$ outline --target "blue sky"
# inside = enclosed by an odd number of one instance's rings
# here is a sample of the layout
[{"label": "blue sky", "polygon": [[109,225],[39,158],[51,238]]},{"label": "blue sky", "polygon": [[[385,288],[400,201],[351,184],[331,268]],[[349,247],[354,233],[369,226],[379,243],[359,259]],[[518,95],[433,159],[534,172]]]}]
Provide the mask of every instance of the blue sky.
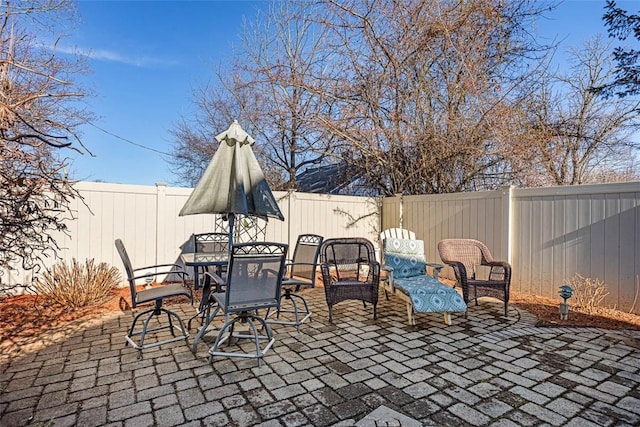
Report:
[{"label": "blue sky", "polygon": [[172,183],[176,181],[164,155],[126,142],[122,138],[164,153],[171,152],[171,136],[169,131],[181,115],[188,115],[193,109],[193,90],[201,83],[213,77],[213,68],[227,56],[230,46],[237,43],[244,17],[254,18],[258,4],[264,6],[265,2],[236,1],[78,1],[78,8],[83,20],[67,42],[78,49],[91,52],[90,67],[93,73],[80,79],[96,95],[88,100],[89,108],[98,117],[94,122],[98,128],[84,125],[82,140],[95,156],[75,155],[70,170],[76,180],[152,185],[158,182]]},{"label": "blue sky", "polygon": [[[97,116],[94,125],[81,128],[84,143],[94,155],[73,155],[70,170],[74,179],[129,184],[153,185],[158,182],[173,184],[176,180],[164,154],[172,151],[170,130],[179,118],[193,111],[193,90],[213,77],[213,68],[225,59],[231,46],[237,43],[244,19],[253,19],[258,8],[267,6],[267,1],[102,1],[85,0],[77,2],[82,21],[66,41],[71,46],[92,52],[90,63],[92,73],[80,80],[96,94],[88,102],[88,107]],[[578,46],[587,38],[605,31],[602,19],[604,0],[567,0],[540,22],[537,31],[541,36],[563,40],[563,47]],[[619,1],[618,6],[634,12],[639,9],[637,1]],[[134,143],[153,149],[141,148]]]}]

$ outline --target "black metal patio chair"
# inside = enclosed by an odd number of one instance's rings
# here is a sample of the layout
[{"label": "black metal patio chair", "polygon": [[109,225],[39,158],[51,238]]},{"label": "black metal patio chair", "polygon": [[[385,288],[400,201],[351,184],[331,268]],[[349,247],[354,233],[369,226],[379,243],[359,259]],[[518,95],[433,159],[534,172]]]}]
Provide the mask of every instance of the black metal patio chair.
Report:
[{"label": "black metal patio chair", "polygon": [[[296,293],[303,287],[307,287],[314,288],[316,280],[316,271],[319,266],[318,261],[320,253],[320,248],[323,241],[323,237],[315,234],[301,234],[298,237],[294,251],[293,258],[287,262],[285,275],[282,282],[283,292],[281,296],[280,306],[273,312],[267,312],[266,318],[269,319],[275,313],[275,320],[270,319],[269,323],[295,326],[298,332],[300,331],[300,325],[311,318],[312,314],[306,301],[303,296]],[[291,320],[280,320],[281,313],[293,314]],[[283,302],[292,307],[282,308]]]},{"label": "black metal patio chair", "polygon": [[[217,304],[211,318],[213,319],[221,310],[224,314],[224,324],[220,329],[214,344],[209,350],[210,360],[215,356],[257,358],[260,367],[263,357],[275,342],[272,331],[265,319],[258,314],[259,310],[277,308],[280,302],[281,288],[288,244],[261,242],[241,244],[233,245],[226,281],[214,273],[206,272],[217,284],[227,283],[225,291],[212,293],[211,297]],[[220,350],[223,343],[230,343],[232,338],[243,339],[251,339],[255,345],[255,352],[233,352]],[[234,329],[238,323],[246,325],[251,329],[245,333],[236,333]],[[260,334],[259,330],[264,331],[264,335]],[[267,342],[263,347],[260,342]]]},{"label": "black metal patio chair", "polygon": [[[138,350],[138,358],[142,358],[142,350],[149,348],[182,340],[187,340],[188,333],[181,318],[175,312],[163,307],[163,300],[173,297],[185,297],[193,304],[193,297],[191,289],[186,284],[186,274],[178,264],[165,264],[155,265],[138,268],[133,268],[129,256],[121,239],[117,239],[114,244],[123,262],[129,284],[131,297],[131,308],[135,309],[140,305],[154,303],[154,307],[139,313],[135,316],[126,336],[126,343],[131,345],[134,349]],[[150,278],[168,274],[175,275],[179,278],[180,282],[152,287],[147,289],[138,290],[135,280]],[[155,334],[167,329],[171,334],[170,338],[158,339],[150,343],[146,340],[149,333]],[[167,314],[167,324],[161,324],[149,328],[151,320],[155,318],[159,324],[161,314]],[[136,323],[145,316],[141,330],[136,330]],[[179,331],[180,335],[176,336],[175,330]]]}]

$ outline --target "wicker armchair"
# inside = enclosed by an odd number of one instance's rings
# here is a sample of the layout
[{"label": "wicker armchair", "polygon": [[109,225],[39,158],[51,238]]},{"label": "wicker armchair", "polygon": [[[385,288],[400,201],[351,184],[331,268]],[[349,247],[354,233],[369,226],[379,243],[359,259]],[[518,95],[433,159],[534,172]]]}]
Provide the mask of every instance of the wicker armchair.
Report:
[{"label": "wicker armchair", "polygon": [[[478,240],[470,239],[443,239],[438,244],[438,252],[443,262],[451,266],[454,270],[457,282],[461,286],[465,303],[469,304],[470,296],[478,306],[477,298],[484,296],[494,297],[504,302],[505,317],[508,315],[508,306],[511,276],[511,267],[507,262],[494,260],[487,246]],[[482,266],[486,266],[488,274],[486,279],[476,277]],[[473,295],[469,296],[472,289]]]},{"label": "wicker armchair", "polygon": [[321,269],[325,293],[329,314],[329,322],[332,323],[332,308],[335,304],[347,300],[362,300],[365,308],[367,301],[373,305],[373,319],[377,317],[376,309],[378,300],[378,291],[380,276],[380,264],[376,261],[374,247],[369,240],[362,238],[336,238],[325,240],[320,250],[322,262]]}]

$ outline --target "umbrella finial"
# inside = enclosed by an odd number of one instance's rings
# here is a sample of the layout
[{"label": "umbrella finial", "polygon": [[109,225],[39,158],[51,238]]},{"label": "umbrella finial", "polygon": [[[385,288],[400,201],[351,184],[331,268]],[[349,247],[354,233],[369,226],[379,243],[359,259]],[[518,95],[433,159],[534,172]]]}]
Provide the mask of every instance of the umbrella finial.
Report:
[{"label": "umbrella finial", "polygon": [[238,123],[237,119],[234,119],[233,123],[229,127],[227,130],[221,133],[215,137],[218,142],[226,141],[228,145],[237,143],[242,144],[248,143],[250,145],[254,144],[254,139],[246,133]]}]

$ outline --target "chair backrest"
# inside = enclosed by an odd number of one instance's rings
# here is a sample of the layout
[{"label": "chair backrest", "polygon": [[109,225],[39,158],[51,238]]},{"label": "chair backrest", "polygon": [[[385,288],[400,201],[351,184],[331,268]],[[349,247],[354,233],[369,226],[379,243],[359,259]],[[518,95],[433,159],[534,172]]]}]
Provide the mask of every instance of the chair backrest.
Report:
[{"label": "chair backrest", "polygon": [[129,283],[132,301],[132,305],[136,303],[136,286],[134,277],[135,277],[132,265],[129,257],[125,247],[121,239],[116,239],[115,244],[117,251],[122,261],[127,275],[127,279]]},{"label": "chair backrest", "polygon": [[384,259],[386,265],[393,268],[393,273],[395,278],[400,278],[411,277],[425,274],[426,270],[426,258],[424,248],[424,241],[412,239],[404,239],[389,237],[384,240],[383,247]]},{"label": "chair backrest", "polygon": [[301,234],[298,237],[290,267],[288,274],[288,278],[303,279],[310,282],[311,286],[315,286],[316,269],[317,269],[321,246],[324,239],[322,236],[311,234]]},{"label": "chair backrest", "polygon": [[209,233],[193,234],[194,244],[194,251],[200,253],[225,252],[229,250],[229,235],[226,233],[213,232]]},{"label": "chair backrest", "polygon": [[372,263],[377,263],[373,244],[368,240],[364,238],[332,238],[324,241],[321,248],[321,255],[323,263],[327,264],[332,275],[335,275],[335,281],[346,280],[372,281],[374,272],[368,267]]},{"label": "chair backrest", "polygon": [[380,245],[383,249],[381,258],[381,262],[386,264],[384,252],[384,247],[386,239],[391,238],[400,239],[415,240],[416,237],[414,232],[406,229],[400,228],[388,228],[390,229],[383,230],[380,234]]},{"label": "chair backrest", "polygon": [[485,244],[475,239],[443,239],[438,244],[438,252],[443,262],[448,263],[453,261],[462,263],[464,265],[468,278],[475,278],[475,272],[476,266],[482,265],[486,265],[493,260],[491,253]]},{"label": "chair backrest", "polygon": [[384,246],[385,239],[389,238],[404,239],[411,240],[415,240],[416,236],[414,232],[412,231],[400,228],[390,228],[385,230],[380,233],[380,243]]},{"label": "chair backrest", "polygon": [[225,296],[227,309],[225,311],[229,313],[247,311],[279,306],[281,287],[288,245],[279,243],[263,242],[250,243],[238,244],[232,246],[227,276]]}]

